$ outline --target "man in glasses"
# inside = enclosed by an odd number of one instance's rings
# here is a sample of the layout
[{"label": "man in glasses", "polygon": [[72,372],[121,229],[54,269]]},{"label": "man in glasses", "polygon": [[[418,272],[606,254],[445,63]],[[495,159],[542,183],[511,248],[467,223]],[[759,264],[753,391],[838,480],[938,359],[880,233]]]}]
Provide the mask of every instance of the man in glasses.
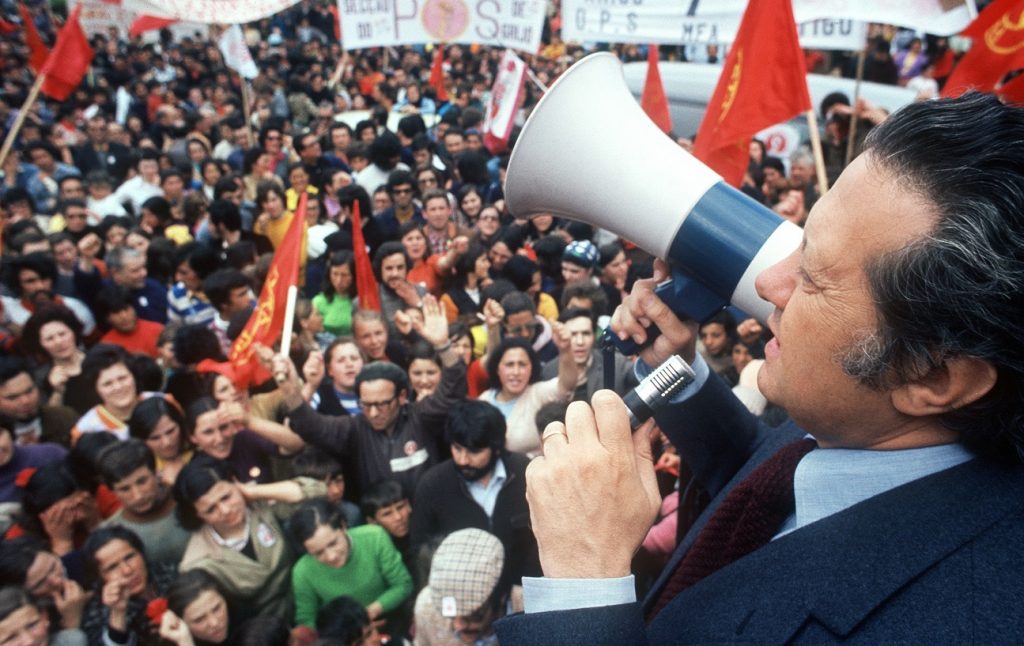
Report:
[{"label": "man in glasses", "polygon": [[391,198],[393,205],[380,213],[376,218],[384,238],[390,240],[397,240],[400,226],[410,220],[414,220],[422,223],[426,222],[419,206],[415,201],[416,194],[415,179],[408,170],[396,170],[389,175],[386,187]]},{"label": "man in glasses", "polygon": [[279,385],[287,407],[291,427],[306,442],[322,450],[345,466],[348,480],[357,498],[375,482],[389,478],[395,479],[410,498],[420,476],[443,457],[440,447],[448,411],[466,396],[465,364],[448,339],[448,322],[437,300],[429,295],[423,298],[424,321],[414,323],[415,329],[438,353],[442,366],[441,384],[433,394],[415,402],[409,402],[409,383],[405,371],[395,364],[379,361],[365,365],[356,377],[355,386],[361,413],[354,416],[327,416],[314,412],[304,401],[299,381],[292,362],[279,356],[275,358],[274,374],[287,373],[288,377]]},{"label": "man in glasses", "polygon": [[541,361],[545,362],[553,360],[558,357],[558,349],[553,340],[553,334],[551,326],[544,318],[536,313],[536,307],[531,297],[526,293],[519,291],[514,291],[507,294],[501,299],[500,307],[503,312],[502,321],[502,330],[503,336],[515,336],[527,339],[531,342]]}]

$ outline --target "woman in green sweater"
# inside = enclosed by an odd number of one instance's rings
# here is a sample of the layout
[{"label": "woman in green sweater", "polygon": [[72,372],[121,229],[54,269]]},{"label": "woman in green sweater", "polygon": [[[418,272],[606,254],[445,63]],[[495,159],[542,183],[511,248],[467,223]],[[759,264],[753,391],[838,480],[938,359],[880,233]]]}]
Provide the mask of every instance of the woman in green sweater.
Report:
[{"label": "woman in green sweater", "polygon": [[352,333],[353,298],[355,294],[354,267],[354,257],[351,251],[343,250],[332,253],[329,257],[321,293],[313,297],[312,304],[324,318],[323,325],[325,331],[335,336],[346,336]]},{"label": "woman in green sweater", "polygon": [[295,603],[295,619],[297,624],[315,627],[318,610],[341,595],[349,596],[364,605],[371,620],[383,618],[390,620],[397,619],[392,615],[412,593],[412,578],[386,531],[378,525],[366,525],[347,530],[344,514],[324,499],[305,501],[291,517],[290,526],[297,544],[301,544],[307,553],[298,560],[292,570],[292,584]]}]

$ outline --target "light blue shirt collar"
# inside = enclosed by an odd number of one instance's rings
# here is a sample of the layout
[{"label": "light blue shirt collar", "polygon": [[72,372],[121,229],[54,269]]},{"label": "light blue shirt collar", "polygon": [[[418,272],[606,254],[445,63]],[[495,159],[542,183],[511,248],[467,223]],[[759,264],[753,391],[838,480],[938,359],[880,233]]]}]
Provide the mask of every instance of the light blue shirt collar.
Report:
[{"label": "light blue shirt collar", "polygon": [[498,458],[491,476],[486,485],[482,485],[480,481],[467,482],[467,486],[470,494],[475,501],[483,508],[489,518],[493,515],[498,495],[503,487],[507,477],[507,472],[502,459]]},{"label": "light blue shirt collar", "polygon": [[945,444],[923,448],[889,451],[854,449],[816,449],[807,454],[799,463],[794,476],[796,511],[783,525],[775,538],[846,509],[860,502],[910,482],[959,465],[976,457],[960,444]]}]

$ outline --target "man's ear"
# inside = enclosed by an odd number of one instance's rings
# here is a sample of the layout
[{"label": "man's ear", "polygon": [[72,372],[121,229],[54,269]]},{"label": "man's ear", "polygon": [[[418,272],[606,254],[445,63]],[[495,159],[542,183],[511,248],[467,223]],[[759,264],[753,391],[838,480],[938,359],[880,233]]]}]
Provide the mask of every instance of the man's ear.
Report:
[{"label": "man's ear", "polygon": [[402,389],[399,394],[399,404],[404,405],[408,403],[408,389]]},{"label": "man's ear", "polygon": [[899,387],[892,391],[891,396],[893,406],[904,414],[917,417],[941,414],[972,404],[991,391],[997,381],[997,371],[994,365],[989,361],[971,357],[956,357],[946,360],[944,364],[934,369],[922,378]]}]

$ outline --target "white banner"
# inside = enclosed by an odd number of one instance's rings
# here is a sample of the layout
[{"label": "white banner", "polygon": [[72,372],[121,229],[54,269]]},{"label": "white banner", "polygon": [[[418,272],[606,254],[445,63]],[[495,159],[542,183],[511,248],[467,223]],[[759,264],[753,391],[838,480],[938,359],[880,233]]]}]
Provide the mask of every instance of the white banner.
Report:
[{"label": "white banner", "polygon": [[429,42],[479,44],[520,50],[533,53],[539,49],[546,3],[534,0],[366,0],[338,0],[344,47],[349,50],[383,46],[417,44]]},{"label": "white banner", "polygon": [[271,16],[287,9],[296,4],[299,0],[123,0],[122,7],[135,13],[207,24],[240,24],[259,20]]},{"label": "white banner", "polygon": [[801,47],[807,49],[832,50],[858,50],[862,48],[867,39],[868,23],[860,21],[842,19],[823,18],[804,22],[797,24],[799,39]]},{"label": "white banner", "polygon": [[[109,28],[116,28],[121,37],[127,37],[129,28],[132,23],[142,12],[137,11],[130,2],[125,5],[115,1],[99,0],[79,0],[78,4],[82,5],[80,19],[83,29],[87,35],[102,34],[109,37]],[[209,32],[208,24],[184,20],[168,27],[176,37],[193,36],[197,33],[204,38]],[[159,32],[153,31],[143,34],[143,42],[158,42]]]},{"label": "white banner", "polygon": [[[562,35],[565,41],[590,42],[684,44],[727,43],[734,40],[747,0],[635,0],[610,3],[587,0],[562,0]],[[858,34],[865,33],[865,26],[854,27],[855,22],[879,22],[904,26],[939,35],[957,34],[977,15],[973,0],[793,0],[794,17],[801,26],[801,45],[808,48],[843,49],[860,49],[864,41],[862,37],[854,47],[845,46]],[[820,19],[829,19],[826,23],[806,24]],[[832,26],[827,35],[825,24]]]},{"label": "white banner", "polygon": [[510,49],[506,49],[500,64],[490,96],[485,117],[484,130],[485,140],[489,143],[488,148],[500,149],[507,144],[514,122],[520,95],[524,85],[526,76],[526,63]]},{"label": "white banner", "polygon": [[220,37],[218,44],[226,65],[237,72],[243,77],[250,80],[255,78],[259,75],[259,71],[252,57],[239,24],[234,24],[227,28]]}]

